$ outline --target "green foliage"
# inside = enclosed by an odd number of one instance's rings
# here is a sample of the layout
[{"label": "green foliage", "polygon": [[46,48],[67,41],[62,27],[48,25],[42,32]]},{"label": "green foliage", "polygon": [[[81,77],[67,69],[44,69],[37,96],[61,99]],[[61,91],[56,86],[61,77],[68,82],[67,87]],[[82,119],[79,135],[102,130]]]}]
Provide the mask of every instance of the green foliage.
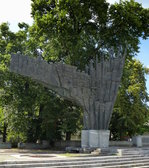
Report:
[{"label": "green foliage", "polygon": [[79,107],[76,106],[72,103],[59,97],[52,94],[46,89],[45,95],[40,103],[40,114],[41,130],[39,134],[40,134],[41,138],[50,139],[51,141],[60,139],[64,138],[65,139],[64,135],[68,133],[73,134],[77,132],[77,130],[80,130],[81,121],[82,117],[82,112]]},{"label": "green foliage", "polygon": [[138,3],[133,0],[127,1],[128,0],[124,1],[120,1],[119,5],[118,3],[117,3],[113,5],[109,8],[109,15],[111,23],[107,36],[111,37],[111,42],[112,42],[116,45],[126,40],[128,45],[127,46],[129,50],[129,54],[133,55],[137,52],[138,52],[139,47],[138,46],[140,38],[141,37],[145,39],[149,36],[149,31],[148,27],[149,23],[149,9],[144,9],[141,4]]},{"label": "green foliage", "polygon": [[2,107],[0,107],[0,134],[1,134],[3,130],[4,120],[4,116]]},{"label": "green foliage", "polygon": [[[99,30],[104,29],[106,22],[107,18],[107,14],[108,4],[103,0],[96,0],[92,2],[88,0],[86,1],[73,1],[69,0],[67,1],[63,0],[59,1],[46,1],[38,0],[40,1],[33,0],[32,7],[32,14],[34,18],[35,22],[33,31],[37,30],[36,31],[36,37],[41,41],[40,46],[44,51],[43,55],[46,57],[47,55],[51,60],[56,54],[56,60],[62,60],[70,64],[78,66],[79,68],[83,68],[85,63],[87,65],[89,60],[99,54],[96,44],[99,44]],[[44,44],[43,42],[44,39]]]},{"label": "green foliage", "polygon": [[[110,128],[112,133],[114,137],[114,139],[122,139],[126,136],[130,137],[135,134],[140,134],[144,132],[145,124],[147,121],[148,123],[149,115],[149,109],[147,105],[147,103],[149,99],[148,95],[146,91],[146,82],[145,75],[149,73],[149,69],[143,66],[140,62],[140,61],[133,59],[129,60],[127,59],[126,61],[124,70],[122,80],[117,99],[115,105],[113,114],[111,122],[111,126]],[[114,124],[117,123],[119,124]]]},{"label": "green foliage", "polygon": [[105,52],[105,48],[109,48],[114,47],[116,53],[121,44],[125,49],[126,44],[128,49],[127,53],[129,57],[135,55],[139,48],[139,38],[142,37],[145,39],[148,37],[149,33],[148,24],[149,26],[149,10],[142,7],[141,4],[134,2],[133,0],[129,1],[122,1],[111,6],[104,0],[96,0],[92,1],[88,0],[76,1],[66,0],[68,1],[62,0],[59,1],[55,0],[50,1],[36,0],[32,0],[32,15],[34,19],[34,24],[32,28],[32,32],[36,32],[35,38],[39,39],[39,45],[43,52],[43,56],[48,59],[61,60],[65,61],[65,62],[76,66],[81,69],[85,68],[85,64],[88,64],[90,59],[95,59],[96,56],[100,57],[101,53]]},{"label": "green foliage", "polygon": [[9,130],[9,133],[7,137],[7,141],[11,142],[13,147],[16,147],[19,142],[26,142],[26,135],[24,135],[24,132],[18,131],[20,132],[16,132],[14,131],[13,133],[12,129],[10,132]]}]

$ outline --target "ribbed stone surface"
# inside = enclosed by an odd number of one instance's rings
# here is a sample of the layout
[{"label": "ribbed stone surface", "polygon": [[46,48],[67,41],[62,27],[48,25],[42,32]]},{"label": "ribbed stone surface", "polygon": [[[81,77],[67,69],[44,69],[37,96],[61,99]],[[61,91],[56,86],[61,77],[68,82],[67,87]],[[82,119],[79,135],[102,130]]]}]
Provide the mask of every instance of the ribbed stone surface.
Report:
[{"label": "ribbed stone surface", "polygon": [[117,93],[121,78],[124,64],[124,55],[117,58],[111,58],[107,60],[102,59],[99,63],[98,58],[93,64],[92,60],[87,68],[86,66],[86,72],[79,72],[76,67],[60,63],[48,63],[40,58],[33,58],[25,56],[18,54],[14,54],[16,55],[12,55],[11,61],[10,70],[21,75],[30,77],[35,80],[47,87],[55,91],[60,95],[65,98],[74,101],[82,107],[84,111],[84,130],[107,130],[109,125],[113,108]]},{"label": "ribbed stone surface", "polygon": [[93,147],[96,148],[100,147],[101,148],[105,148],[109,147],[109,139],[110,131],[108,130],[89,130],[89,147]]},{"label": "ribbed stone surface", "polygon": [[89,147],[89,130],[82,130],[81,135],[81,147],[84,148]]}]

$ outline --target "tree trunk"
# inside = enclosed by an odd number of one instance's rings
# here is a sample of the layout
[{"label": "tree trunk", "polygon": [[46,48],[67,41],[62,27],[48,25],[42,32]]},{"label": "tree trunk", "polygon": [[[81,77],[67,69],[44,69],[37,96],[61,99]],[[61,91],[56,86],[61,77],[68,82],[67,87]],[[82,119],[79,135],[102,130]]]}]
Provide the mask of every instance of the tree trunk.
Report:
[{"label": "tree trunk", "polygon": [[71,132],[66,132],[66,140],[71,140]]},{"label": "tree trunk", "polygon": [[3,142],[6,142],[7,132],[7,125],[4,121],[3,134]]}]

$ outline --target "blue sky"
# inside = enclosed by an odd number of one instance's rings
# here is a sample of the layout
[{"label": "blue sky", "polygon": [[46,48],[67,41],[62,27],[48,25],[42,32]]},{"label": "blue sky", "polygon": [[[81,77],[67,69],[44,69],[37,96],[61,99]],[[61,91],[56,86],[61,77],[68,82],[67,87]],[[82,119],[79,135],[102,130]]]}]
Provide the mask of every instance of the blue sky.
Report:
[{"label": "blue sky", "polygon": [[[0,0],[0,24],[3,22],[8,22],[10,23],[10,27],[12,31],[17,31],[18,28],[17,27],[18,22],[25,22],[31,25],[33,21],[30,14],[31,12],[31,0]],[[148,56],[149,52],[149,39],[145,41],[143,40],[141,40],[140,49],[140,53],[135,57],[138,59],[146,66],[149,67],[149,60]],[[149,8],[149,0],[137,0],[135,1],[143,4],[141,5],[145,8]],[[147,78],[147,84],[148,94],[149,92],[149,75],[145,78]],[[119,0],[106,0],[110,3],[119,2]]]},{"label": "blue sky", "polygon": [[[147,40],[141,40],[140,49],[140,51],[136,57],[136,59],[139,59],[145,66],[149,68],[149,39]],[[149,94],[149,75],[146,76],[147,81],[146,84],[148,92]]]}]

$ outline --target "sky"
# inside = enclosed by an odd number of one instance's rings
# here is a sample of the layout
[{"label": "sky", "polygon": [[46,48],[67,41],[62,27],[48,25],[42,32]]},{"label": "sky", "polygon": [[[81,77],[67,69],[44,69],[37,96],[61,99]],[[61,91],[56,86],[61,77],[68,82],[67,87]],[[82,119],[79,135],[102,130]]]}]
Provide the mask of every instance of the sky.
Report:
[{"label": "sky", "polygon": [[31,0],[0,0],[0,25],[3,22],[8,22],[10,23],[10,27],[12,31],[17,31],[17,26],[18,22],[25,22],[31,25],[33,21],[30,14],[31,12]]},{"label": "sky", "polygon": [[[3,22],[8,22],[10,25],[10,29],[13,31],[17,31],[18,29],[17,25],[19,21],[20,22],[24,22],[29,24],[30,26],[33,22],[33,20],[31,17],[31,0],[0,0],[0,24]],[[149,60],[148,56],[149,52],[149,39],[147,40],[141,40],[140,47],[140,51],[138,55],[137,54],[136,59],[139,59],[145,66],[149,67]],[[144,8],[149,8],[149,0],[134,0],[137,2],[141,3]],[[149,75],[147,77],[146,75],[147,82],[147,86],[148,92],[149,94]],[[119,0],[106,0],[110,3],[119,2]]]}]

